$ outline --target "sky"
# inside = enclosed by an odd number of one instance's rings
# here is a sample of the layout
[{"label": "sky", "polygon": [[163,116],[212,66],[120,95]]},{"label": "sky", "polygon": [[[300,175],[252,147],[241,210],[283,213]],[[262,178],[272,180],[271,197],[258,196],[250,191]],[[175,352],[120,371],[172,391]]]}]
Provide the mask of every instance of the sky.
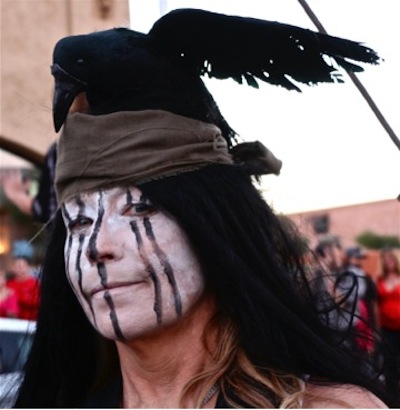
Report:
[{"label": "sky", "polygon": [[[232,80],[204,80],[227,121],[244,141],[260,140],[284,163],[279,176],[270,175],[263,178],[262,187],[265,198],[278,213],[294,213],[396,198],[400,193],[400,151],[392,141],[346,73],[342,73],[346,84],[325,84],[312,87],[302,86],[302,94],[267,84],[262,84],[258,90],[244,85],[238,85]],[[398,77],[400,66],[398,19],[398,0],[307,0],[309,4],[329,34],[362,42],[377,51],[384,61],[378,66],[364,66],[365,70],[358,77],[396,134],[400,138],[399,94],[400,88]],[[134,30],[147,32],[160,15],[173,9],[185,7],[201,8],[222,13],[282,22],[317,30],[297,0],[130,0],[131,26]]]}]

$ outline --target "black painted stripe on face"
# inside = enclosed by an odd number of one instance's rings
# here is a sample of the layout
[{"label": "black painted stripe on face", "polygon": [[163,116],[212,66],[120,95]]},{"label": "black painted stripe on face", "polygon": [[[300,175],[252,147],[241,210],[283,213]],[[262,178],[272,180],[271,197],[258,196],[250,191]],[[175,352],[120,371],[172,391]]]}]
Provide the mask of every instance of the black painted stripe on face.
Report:
[{"label": "black painted stripe on face", "polygon": [[[69,269],[69,265],[71,253],[72,243],[72,235],[68,235],[67,256],[65,263],[66,268],[67,270]],[[72,219],[65,206],[64,204],[62,207],[62,209],[63,213],[68,223],[72,223]],[[69,276],[68,274],[67,277]]]},{"label": "black painted stripe on face", "polygon": [[[99,253],[97,247],[97,238],[102,224],[105,211],[103,201],[103,195],[101,191],[99,192],[98,209],[98,213],[92,235],[90,236],[88,246],[88,257],[94,261],[98,261]],[[116,337],[121,340],[125,340],[120,327],[112,298],[107,290],[104,293],[104,298],[106,302],[110,309],[110,318]],[[108,281],[107,272],[106,268],[103,262],[97,262],[97,268],[100,280],[102,286],[106,286]]]},{"label": "black painted stripe on face", "polygon": [[[83,247],[84,237],[84,235],[79,235],[79,246],[78,253],[77,264],[76,268],[78,269],[78,282],[81,293],[84,297],[89,306],[91,312],[93,317],[94,323],[95,325],[96,323],[96,318],[91,301],[83,290],[82,282],[83,276],[81,265],[81,259]],[[78,206],[78,214],[80,215],[84,214],[85,208],[85,204],[82,199],[80,195],[77,195],[75,198],[76,203]]]},{"label": "black painted stripe on face", "polygon": [[92,260],[96,261],[98,258],[98,252],[96,244],[99,231],[103,220],[104,214],[104,208],[103,201],[102,192],[99,192],[98,209],[98,213],[92,235],[90,236],[88,246],[88,255]]},{"label": "black painted stripe on face", "polygon": [[[80,233],[79,238],[79,245],[77,253],[76,265],[75,268],[78,272],[78,283],[80,291],[83,296],[90,306],[90,303],[87,298],[84,292],[83,293],[82,280],[82,276],[81,259],[84,240],[84,235]],[[83,215],[85,206],[79,195],[75,199],[78,206],[78,215]],[[92,310],[93,318],[94,316],[93,312]]]},{"label": "black painted stripe on face", "polygon": [[81,295],[83,296],[88,305],[92,315],[93,319],[94,325],[96,325],[96,316],[90,299],[87,295],[83,290],[82,279],[83,281],[83,274],[81,265],[81,261],[84,241],[85,237],[82,233],[80,236],[79,234],[79,247],[78,247],[76,263],[75,269],[77,270],[78,274],[78,284]]},{"label": "black painted stripe on face", "polygon": [[143,243],[141,235],[137,225],[136,221],[131,221],[130,223],[132,231],[135,235],[139,254],[147,272],[148,272],[152,280],[154,285],[155,299],[153,308],[156,314],[157,321],[158,325],[162,323],[162,309],[161,288],[159,279],[147,256],[143,249]]},{"label": "black painted stripe on face", "polygon": [[116,337],[120,340],[125,340],[125,338],[121,330],[118,319],[116,313],[114,303],[110,294],[108,290],[107,289],[104,293],[104,298],[106,302],[110,309],[110,318]]},{"label": "black painted stripe on face", "polygon": [[98,262],[97,267],[100,278],[100,281],[102,286],[106,286],[107,284],[107,273],[106,268],[104,264],[104,263],[99,263]]},{"label": "black painted stripe on face", "polygon": [[130,190],[131,189],[127,189],[126,193],[127,197],[127,204],[130,205],[132,204],[133,199],[132,194]]},{"label": "black painted stripe on face", "polygon": [[79,234],[79,244],[77,254],[75,269],[77,270],[78,274],[78,283],[81,294],[84,295],[84,296],[86,300],[86,297],[83,291],[82,282],[82,274],[81,261],[84,238],[85,238],[83,234]]},{"label": "black painted stripe on face", "polygon": [[159,246],[156,240],[152,227],[151,223],[149,218],[145,217],[143,221],[147,237],[151,243],[154,251],[158,258],[171,286],[175,302],[175,309],[178,316],[182,316],[182,307],[181,296],[177,285],[172,267],[167,257],[167,256]]},{"label": "black painted stripe on face", "polygon": [[[91,301],[83,291],[82,280],[83,275],[82,274],[81,263],[82,248],[83,250],[84,235],[80,235],[78,239],[79,243],[77,254],[77,258],[75,264],[75,268],[78,273],[78,284],[80,293],[83,297],[87,303],[92,314],[94,325],[96,325],[96,320],[95,313]],[[70,259],[71,255],[71,251],[73,239],[72,235],[69,235],[68,241],[67,254],[66,268],[69,269]],[[78,214],[82,214],[84,209],[84,204],[78,195],[75,199],[79,208]],[[63,211],[66,218],[68,222],[72,222],[72,218],[68,212],[65,206],[63,206]],[[67,275],[70,286],[73,287],[69,275]]]}]

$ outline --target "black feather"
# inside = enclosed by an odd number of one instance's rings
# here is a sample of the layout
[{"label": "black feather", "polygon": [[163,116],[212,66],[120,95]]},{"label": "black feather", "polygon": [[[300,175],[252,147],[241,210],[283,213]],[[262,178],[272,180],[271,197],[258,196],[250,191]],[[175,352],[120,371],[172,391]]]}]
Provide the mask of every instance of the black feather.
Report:
[{"label": "black feather", "polygon": [[[171,12],[158,20],[149,33],[163,49],[167,51],[169,58],[184,59],[187,66],[197,67],[199,74],[220,79],[233,78],[237,80],[242,77],[251,77],[290,89],[298,89],[289,83],[288,77],[305,84],[336,81],[333,75],[338,69],[327,63],[323,56],[333,57],[339,65],[349,71],[362,71],[362,68],[349,62],[348,59],[365,63],[379,63],[379,58],[375,51],[356,42],[326,35],[286,24],[258,19],[224,15],[197,9],[180,9]],[[267,76],[259,76],[259,72],[264,72]],[[206,69],[204,61],[208,62]],[[255,85],[253,80],[249,85]]]},{"label": "black feather", "polygon": [[54,50],[52,71],[56,83],[53,112],[56,131],[61,127],[74,98],[79,92],[86,92],[91,114],[98,115],[123,110],[161,109],[185,116],[217,124],[230,145],[235,133],[222,116],[215,102],[202,81],[200,76],[207,76],[219,79],[231,78],[238,82],[258,88],[258,80],[300,92],[299,83],[310,85],[322,82],[337,82],[339,73],[335,64],[328,64],[329,58],[336,60],[336,65],[352,71],[361,71],[361,67],[348,60],[366,63],[377,63],[380,59],[374,51],[358,43],[317,33],[290,25],[250,18],[231,16],[193,9],[179,9],[166,15],[157,21],[147,35],[132,30],[121,28],[97,32],[86,35],[66,37],[57,43]]}]

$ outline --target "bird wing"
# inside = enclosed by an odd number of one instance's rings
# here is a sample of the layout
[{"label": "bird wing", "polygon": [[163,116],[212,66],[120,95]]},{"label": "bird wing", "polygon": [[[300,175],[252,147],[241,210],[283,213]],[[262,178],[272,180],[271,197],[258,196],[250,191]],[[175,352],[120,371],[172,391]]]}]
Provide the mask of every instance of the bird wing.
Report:
[{"label": "bird wing", "polygon": [[179,60],[181,64],[196,70],[199,74],[220,79],[232,78],[242,84],[244,80],[249,85],[258,87],[258,80],[300,91],[295,82],[311,85],[321,82],[343,82],[338,71],[339,65],[346,70],[356,72],[363,71],[362,67],[353,62],[376,64],[380,59],[375,51],[356,42],[277,22],[221,14],[195,9],[177,9],[160,18],[154,25],[148,34],[171,59]]}]

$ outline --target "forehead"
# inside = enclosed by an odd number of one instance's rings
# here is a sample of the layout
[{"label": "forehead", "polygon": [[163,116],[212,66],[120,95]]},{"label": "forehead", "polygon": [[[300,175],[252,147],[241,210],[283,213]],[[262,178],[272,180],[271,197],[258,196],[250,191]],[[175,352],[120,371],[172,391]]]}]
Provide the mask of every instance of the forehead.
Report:
[{"label": "forehead", "polygon": [[96,204],[100,195],[101,195],[103,199],[113,202],[114,201],[123,200],[126,202],[137,201],[141,199],[143,195],[141,190],[136,187],[133,186],[129,187],[117,187],[105,190],[100,190],[85,192],[75,196],[65,201],[66,206],[76,205],[80,203],[91,204]]}]

